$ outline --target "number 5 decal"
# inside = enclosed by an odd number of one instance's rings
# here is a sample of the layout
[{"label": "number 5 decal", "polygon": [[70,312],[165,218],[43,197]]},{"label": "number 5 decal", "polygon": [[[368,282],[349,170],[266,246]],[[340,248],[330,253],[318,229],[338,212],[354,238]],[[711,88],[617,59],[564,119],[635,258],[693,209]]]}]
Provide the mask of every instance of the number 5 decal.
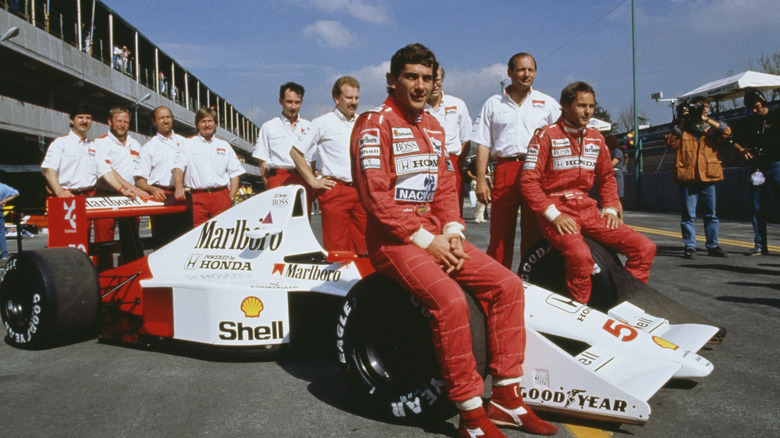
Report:
[{"label": "number 5 decal", "polygon": [[613,319],[608,319],[603,327],[607,332],[613,335],[623,342],[628,342],[636,338],[638,334],[637,330],[633,327],[627,324],[621,322],[619,323]]}]

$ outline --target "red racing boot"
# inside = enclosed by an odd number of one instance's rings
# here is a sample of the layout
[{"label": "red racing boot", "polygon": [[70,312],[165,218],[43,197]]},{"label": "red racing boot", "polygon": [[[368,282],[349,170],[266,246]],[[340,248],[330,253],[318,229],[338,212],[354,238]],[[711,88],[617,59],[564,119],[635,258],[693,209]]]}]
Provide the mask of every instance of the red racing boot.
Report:
[{"label": "red racing boot", "polygon": [[558,431],[556,426],[541,419],[533,413],[529,407],[525,404],[520,394],[520,390],[518,382],[505,386],[493,386],[491,399],[486,410],[488,418],[495,424],[499,426],[514,427],[529,433],[541,435],[553,435]]},{"label": "red racing boot", "polygon": [[480,406],[476,409],[465,411],[461,411],[459,420],[458,437],[461,438],[507,438],[491,421],[488,417],[483,407]]}]

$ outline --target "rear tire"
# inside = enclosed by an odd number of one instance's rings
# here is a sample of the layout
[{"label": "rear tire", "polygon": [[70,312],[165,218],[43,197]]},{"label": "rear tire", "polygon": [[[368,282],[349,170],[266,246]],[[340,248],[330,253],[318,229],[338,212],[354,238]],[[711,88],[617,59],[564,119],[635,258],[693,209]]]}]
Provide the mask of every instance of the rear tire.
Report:
[{"label": "rear tire", "polygon": [[12,346],[31,349],[50,347],[89,338],[96,336],[100,298],[97,272],[86,254],[74,248],[52,248],[22,252],[15,255],[7,263],[0,287],[0,314],[7,331],[6,341]]},{"label": "rear tire", "polygon": [[[341,369],[352,390],[374,411],[386,418],[401,422],[413,422],[446,418],[454,414],[454,406],[448,399],[432,343],[430,327],[430,314],[411,294],[391,279],[379,274],[373,274],[359,281],[350,291],[340,312],[337,330],[337,347]],[[484,310],[469,294],[465,294],[469,304],[473,349],[477,363],[477,371],[484,377],[487,357],[485,321]]]}]

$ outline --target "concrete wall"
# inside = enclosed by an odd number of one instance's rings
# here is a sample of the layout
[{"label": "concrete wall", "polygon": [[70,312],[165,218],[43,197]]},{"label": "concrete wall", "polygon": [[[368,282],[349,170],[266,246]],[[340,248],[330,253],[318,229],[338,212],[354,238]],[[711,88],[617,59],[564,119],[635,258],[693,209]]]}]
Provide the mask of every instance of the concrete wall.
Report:
[{"label": "concrete wall", "polygon": [[[640,187],[640,202],[637,202],[635,177],[633,173],[625,175],[625,195],[623,199],[624,208],[638,210],[660,212],[669,212],[680,213],[681,205],[679,187],[672,182],[671,172],[647,172],[641,174]],[[749,174],[749,168],[724,168],[725,180],[716,183],[716,209],[718,217],[723,219],[752,220],[752,203],[750,195]],[[780,206],[771,201],[770,220],[775,223],[780,222]]]}]

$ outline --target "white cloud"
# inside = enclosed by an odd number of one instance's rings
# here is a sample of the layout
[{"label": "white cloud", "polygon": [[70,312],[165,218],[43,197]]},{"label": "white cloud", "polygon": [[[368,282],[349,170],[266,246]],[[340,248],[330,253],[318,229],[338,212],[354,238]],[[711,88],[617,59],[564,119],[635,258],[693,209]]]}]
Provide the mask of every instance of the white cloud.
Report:
[{"label": "white cloud", "polygon": [[[466,103],[472,118],[476,118],[480,111],[482,106],[487,98],[501,91],[501,81],[507,78],[506,73],[507,68],[506,64],[496,63],[491,65],[482,67],[477,67],[472,70],[460,70],[456,68],[451,69],[444,65],[445,71],[444,92],[463,99]],[[507,80],[506,85],[510,84]]]},{"label": "white cloud", "polygon": [[309,38],[317,38],[317,45],[332,48],[337,48],[348,47],[352,45],[357,41],[354,35],[339,21],[325,20],[318,20],[313,24],[309,25],[304,28],[302,32],[304,37]]},{"label": "white cloud", "polygon": [[354,17],[371,23],[384,24],[391,24],[392,22],[386,8],[383,4],[377,2],[370,4],[363,0],[298,0],[296,3],[309,7],[321,10],[331,14],[347,14]]}]

